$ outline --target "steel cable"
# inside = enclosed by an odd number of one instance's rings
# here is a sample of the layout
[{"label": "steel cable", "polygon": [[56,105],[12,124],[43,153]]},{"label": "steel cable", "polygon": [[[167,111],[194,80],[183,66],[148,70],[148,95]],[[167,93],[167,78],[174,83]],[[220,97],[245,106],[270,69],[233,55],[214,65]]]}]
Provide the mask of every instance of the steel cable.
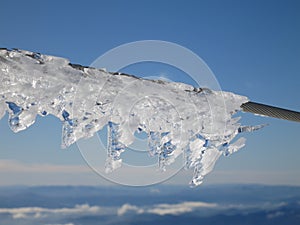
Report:
[{"label": "steel cable", "polygon": [[263,104],[259,103],[252,102],[249,102],[242,104],[241,107],[244,112],[248,112],[260,115],[272,117],[282,119],[291,121],[300,122],[300,112],[294,111],[276,107]]}]

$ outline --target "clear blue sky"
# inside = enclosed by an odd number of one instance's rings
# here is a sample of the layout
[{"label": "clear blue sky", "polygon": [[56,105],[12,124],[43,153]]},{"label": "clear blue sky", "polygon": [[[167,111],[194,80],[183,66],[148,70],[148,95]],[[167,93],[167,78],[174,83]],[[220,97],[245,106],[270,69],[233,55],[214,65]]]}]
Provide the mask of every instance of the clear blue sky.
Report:
[{"label": "clear blue sky", "polygon": [[[0,19],[0,47],[19,48],[69,58],[71,62],[88,65],[105,52],[119,45],[134,41],[154,39],[173,42],[188,48],[203,58],[216,76],[223,90],[229,91],[248,96],[251,100],[288,108],[300,111],[300,96],[299,92],[300,82],[300,1],[257,1],[249,0],[201,1],[54,1],[2,1]],[[60,172],[63,167],[86,165],[75,145],[66,150],[60,150],[61,124],[56,118],[38,118],[37,122],[28,130],[15,135],[8,129],[6,117],[0,123],[0,184],[62,184],[86,182],[92,184],[102,183],[96,175],[87,172],[83,175]],[[214,173],[207,179],[207,183],[222,182],[242,182],[288,184],[300,184],[300,124],[268,118],[263,118],[242,114],[244,124],[270,123],[269,127],[255,133],[247,134],[247,146],[235,155],[219,160]],[[46,174],[38,173],[38,167],[44,164],[61,166]],[[156,69],[148,70],[146,65],[145,71],[147,75]]]}]

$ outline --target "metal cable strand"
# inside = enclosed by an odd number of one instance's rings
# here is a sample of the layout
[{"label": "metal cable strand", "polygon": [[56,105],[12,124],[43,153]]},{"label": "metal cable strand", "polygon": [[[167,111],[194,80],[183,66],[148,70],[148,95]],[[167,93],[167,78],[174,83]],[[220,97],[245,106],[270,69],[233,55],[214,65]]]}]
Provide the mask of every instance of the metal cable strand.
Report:
[{"label": "metal cable strand", "polygon": [[276,107],[262,104],[253,102],[248,102],[241,105],[241,107],[244,112],[248,112],[261,115],[277,118],[291,121],[300,122],[300,112],[293,111]]}]

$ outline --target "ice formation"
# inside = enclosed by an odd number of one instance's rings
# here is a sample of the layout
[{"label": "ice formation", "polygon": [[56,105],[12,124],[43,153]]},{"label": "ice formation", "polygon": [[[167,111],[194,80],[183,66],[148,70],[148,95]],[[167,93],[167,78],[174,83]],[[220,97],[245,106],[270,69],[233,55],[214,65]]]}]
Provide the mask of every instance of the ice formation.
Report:
[{"label": "ice formation", "polygon": [[62,147],[67,147],[81,138],[89,138],[108,124],[108,157],[106,165],[106,172],[111,171],[121,166],[122,158],[122,153],[135,139],[135,132],[146,132],[148,136],[149,155],[159,159],[159,167],[162,171],[181,154],[184,154],[186,160],[185,167],[193,169],[194,173],[191,183],[195,185],[201,184],[204,176],[211,171],[216,161],[222,154],[229,155],[244,146],[246,140],[242,137],[236,141],[232,140],[241,132],[254,130],[261,127],[243,127],[238,122],[239,118],[231,117],[239,110],[242,103],[249,102],[246,97],[227,92],[215,91],[203,88],[196,88],[187,84],[143,79],[128,75],[117,73],[110,73],[103,70],[71,64],[67,59],[20,50],[14,50],[0,49],[0,120],[8,111],[9,117],[9,126],[15,133],[27,128],[34,123],[37,115],[44,116],[51,114],[59,118],[63,122],[62,137]]}]

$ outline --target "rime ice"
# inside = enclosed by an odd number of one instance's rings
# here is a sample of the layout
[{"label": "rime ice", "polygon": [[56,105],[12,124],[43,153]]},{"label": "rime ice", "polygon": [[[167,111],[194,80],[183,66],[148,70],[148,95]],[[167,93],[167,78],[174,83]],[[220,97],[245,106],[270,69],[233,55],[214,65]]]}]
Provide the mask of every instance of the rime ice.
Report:
[{"label": "rime ice", "polygon": [[108,124],[108,156],[105,170],[109,172],[121,166],[122,158],[122,153],[135,139],[134,132],[146,132],[148,136],[149,155],[158,158],[159,168],[163,171],[181,154],[185,154],[186,162],[185,168],[192,168],[195,172],[191,182],[194,186],[201,184],[204,176],[212,170],[216,161],[222,154],[227,155],[237,151],[244,146],[245,138],[232,141],[240,132],[256,130],[261,127],[249,127],[241,126],[238,122],[239,118],[232,117],[240,108],[241,104],[249,101],[246,97],[227,92],[218,92],[207,89],[195,88],[186,84],[142,79],[128,75],[110,73],[102,70],[71,64],[66,59],[52,56],[43,55],[27,51],[0,49],[0,119],[7,111],[9,115],[9,126],[15,133],[23,130],[33,124],[37,115],[45,116],[50,114],[59,118],[62,122],[62,146],[67,147],[81,138],[89,138]]}]

